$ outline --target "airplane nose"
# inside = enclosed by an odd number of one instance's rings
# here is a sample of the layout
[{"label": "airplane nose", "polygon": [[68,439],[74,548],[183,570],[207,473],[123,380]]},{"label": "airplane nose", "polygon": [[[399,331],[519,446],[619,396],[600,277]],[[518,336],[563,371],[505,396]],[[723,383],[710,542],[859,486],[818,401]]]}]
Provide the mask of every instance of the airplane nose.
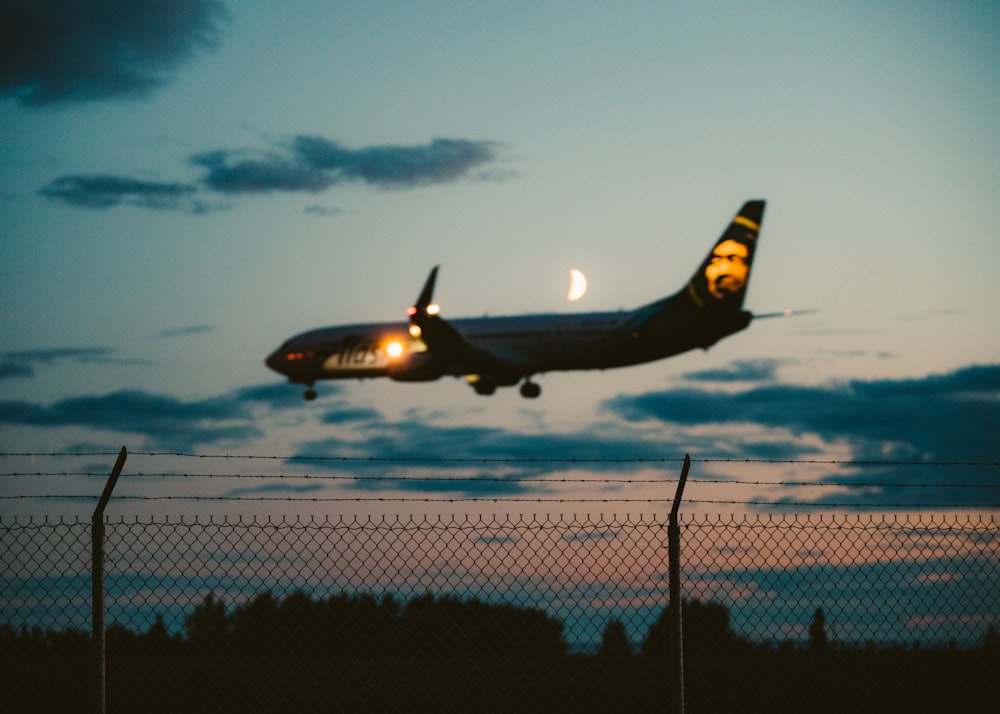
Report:
[{"label": "airplane nose", "polygon": [[278,350],[268,356],[265,361],[266,366],[279,373],[283,373],[282,366],[286,364],[286,361],[283,354],[280,350]]}]

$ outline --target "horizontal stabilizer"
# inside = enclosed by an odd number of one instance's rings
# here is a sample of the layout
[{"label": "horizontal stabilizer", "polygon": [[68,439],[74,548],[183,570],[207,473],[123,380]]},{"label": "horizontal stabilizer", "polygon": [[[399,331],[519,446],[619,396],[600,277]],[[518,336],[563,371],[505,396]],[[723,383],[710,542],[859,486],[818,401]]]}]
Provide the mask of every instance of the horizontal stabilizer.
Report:
[{"label": "horizontal stabilizer", "polygon": [[782,317],[790,317],[817,313],[819,309],[797,309],[799,310],[786,309],[785,311],[760,314],[754,314],[752,319],[760,319]]}]

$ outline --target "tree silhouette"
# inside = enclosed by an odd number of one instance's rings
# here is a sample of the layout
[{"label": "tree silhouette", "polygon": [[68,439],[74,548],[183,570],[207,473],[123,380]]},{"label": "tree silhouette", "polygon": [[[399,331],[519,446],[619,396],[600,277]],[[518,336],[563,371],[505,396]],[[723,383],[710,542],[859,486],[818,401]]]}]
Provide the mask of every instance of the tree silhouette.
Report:
[{"label": "tree silhouette", "polygon": [[633,650],[632,645],[627,636],[625,628],[622,622],[617,619],[613,619],[606,626],[603,633],[599,651],[600,656],[608,658],[623,659],[629,657],[633,654]]},{"label": "tree silhouette", "polygon": [[421,656],[476,657],[556,656],[566,651],[562,638],[562,623],[535,609],[521,608],[506,604],[488,604],[475,600],[463,600],[453,597],[435,598],[429,593],[408,602],[400,615],[399,622],[403,648],[410,654]]},{"label": "tree silhouette", "polygon": [[[683,638],[685,655],[695,657],[705,654],[713,654],[725,649],[730,649],[743,642],[730,628],[729,609],[718,603],[684,599],[683,604]],[[670,609],[668,605],[662,612],[659,618],[650,628],[641,648],[642,654],[666,657],[670,655]]]},{"label": "tree silhouette", "polygon": [[[560,622],[538,609],[430,594],[406,600],[344,593],[317,599],[301,592],[282,597],[265,592],[238,606],[226,607],[222,599],[210,594],[185,618],[185,635],[170,634],[161,617],[142,635],[116,622],[108,627],[108,695],[115,711],[167,712],[201,710],[225,714],[302,710],[359,711],[648,711],[661,708],[669,691],[664,660],[670,653],[668,608],[651,627],[637,657],[619,619],[606,622],[598,652],[590,656],[567,653]],[[986,627],[979,644],[955,649],[943,644],[914,647],[829,641],[824,609],[816,607],[807,630],[809,643],[792,640],[753,643],[730,630],[729,610],[720,603],[693,601],[684,602],[685,696],[692,711],[798,712],[889,711],[975,711],[982,707],[983,685],[996,675],[1000,640],[996,624]],[[6,711],[71,711],[87,707],[79,693],[88,691],[93,643],[89,633],[75,630],[55,631],[0,623],[0,675]]]},{"label": "tree silhouette", "polygon": [[218,646],[229,631],[229,624],[225,610],[225,605],[222,600],[215,598],[214,594],[209,594],[201,604],[197,606],[184,623],[188,638],[192,645],[211,647]]},{"label": "tree silhouette", "polygon": [[809,650],[816,653],[825,652],[828,644],[826,622],[824,613],[821,607],[817,607],[808,629],[809,641]]},{"label": "tree silhouette", "polygon": [[997,628],[992,624],[989,624],[983,636],[982,643],[983,648],[988,652],[995,654],[1000,652],[1000,633],[997,632]]}]

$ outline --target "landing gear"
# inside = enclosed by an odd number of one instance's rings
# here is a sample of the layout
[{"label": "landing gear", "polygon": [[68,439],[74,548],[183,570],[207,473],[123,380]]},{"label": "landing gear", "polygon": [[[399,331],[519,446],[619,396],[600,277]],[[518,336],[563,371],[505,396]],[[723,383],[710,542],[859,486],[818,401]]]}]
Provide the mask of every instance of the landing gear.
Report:
[{"label": "landing gear", "polygon": [[479,380],[472,385],[477,394],[487,396],[494,394],[496,390],[496,384],[492,382],[484,380]]},{"label": "landing gear", "polygon": [[317,393],[314,389],[310,388],[305,391],[304,396],[305,400],[310,401],[314,401],[317,397]]},{"label": "landing gear", "polygon": [[[471,385],[477,394],[486,396],[494,394],[498,387],[512,386],[518,383],[520,376],[513,374],[502,374],[485,377],[478,375],[471,375],[466,377],[467,382]],[[520,387],[520,393],[524,398],[533,399],[538,397],[541,392],[541,387],[530,380],[530,377],[525,377]]]},{"label": "landing gear", "polygon": [[520,386],[520,393],[522,397],[532,399],[537,398],[541,392],[541,387],[537,384],[527,380]]}]

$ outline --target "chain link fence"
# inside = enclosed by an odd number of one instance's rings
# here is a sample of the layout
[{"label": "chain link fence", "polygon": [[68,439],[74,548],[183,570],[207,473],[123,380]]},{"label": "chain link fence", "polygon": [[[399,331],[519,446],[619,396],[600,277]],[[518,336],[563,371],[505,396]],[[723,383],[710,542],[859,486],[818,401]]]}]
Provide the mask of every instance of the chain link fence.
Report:
[{"label": "chain link fence", "polygon": [[[111,712],[402,711],[668,711],[670,702],[667,549],[665,516],[373,516],[343,517],[106,520],[107,708]],[[686,711],[975,711],[996,698],[995,675],[1000,669],[1000,524],[994,515],[805,516],[769,515],[680,517]],[[0,673],[5,711],[81,711],[92,701],[90,522],[79,520],[23,519],[0,519]]]}]

